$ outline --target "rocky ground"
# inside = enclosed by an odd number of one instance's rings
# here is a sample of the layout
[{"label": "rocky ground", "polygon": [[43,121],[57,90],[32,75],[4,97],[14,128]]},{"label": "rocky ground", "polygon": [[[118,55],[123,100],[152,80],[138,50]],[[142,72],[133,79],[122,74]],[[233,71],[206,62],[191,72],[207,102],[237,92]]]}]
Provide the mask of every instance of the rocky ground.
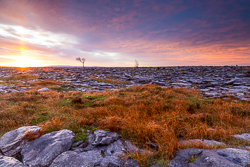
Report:
[{"label": "rocky ground", "polygon": [[[36,126],[25,126],[8,132],[1,137],[0,142],[0,167],[23,167],[27,166],[34,167],[64,167],[68,166],[73,167],[93,167],[97,166],[104,167],[140,167],[137,161],[125,157],[121,159],[121,156],[126,155],[126,153],[133,152],[142,153],[147,151],[139,149],[127,141],[125,141],[116,133],[102,130],[86,131],[82,130],[87,136],[86,141],[76,141],[76,136],[72,131],[68,130],[55,131],[42,136],[40,127]],[[168,166],[173,167],[242,167],[248,167],[250,164],[250,151],[243,149],[230,148],[218,149],[209,149],[187,148],[179,151],[173,160],[168,163]],[[227,146],[223,143],[209,140],[196,140],[183,141],[178,144],[202,143],[211,146],[222,145]],[[249,141],[250,137],[250,134],[234,135],[234,137],[243,140]],[[154,165],[153,167],[159,167],[161,166]]]},{"label": "rocky ground", "polygon": [[[171,67],[113,68],[90,67],[82,68],[29,68],[25,69],[0,67],[0,93],[23,92],[30,90],[44,91],[55,90],[62,92],[73,91],[80,91],[84,92],[95,91],[115,90],[136,85],[155,84],[165,87],[182,87],[198,89],[203,96],[210,98],[220,97],[224,99],[234,99],[242,101],[250,101],[250,67],[225,66],[223,67],[201,67]],[[103,130],[82,130],[83,134],[80,138],[70,130],[65,129],[59,131],[55,131],[42,135],[42,131],[40,127],[36,126],[25,126],[5,133],[0,140],[0,167],[44,166],[56,167],[67,166],[77,167],[81,166],[122,167],[140,167],[137,161],[127,158],[120,158],[130,152],[153,154],[157,151],[158,147],[157,143],[147,143],[153,149],[145,151],[134,146],[116,133]],[[183,140],[178,137],[178,145],[182,148],[188,149],[180,149],[172,160],[168,164],[164,163],[162,167],[168,166],[173,167],[208,167],[212,166],[217,167],[250,167],[250,148],[249,144],[235,146],[212,140],[202,140],[196,138],[189,140]],[[247,133],[231,135],[235,140],[240,141],[250,142],[250,135],[248,131]],[[48,85],[40,85],[36,83],[42,81]],[[200,149],[200,145],[204,146],[210,149]],[[156,165],[150,167],[159,167],[157,163],[151,163]],[[196,148],[189,148],[190,145]],[[52,86],[49,84],[54,81]]]},{"label": "rocky ground", "polygon": [[[246,66],[219,66],[215,67],[211,66],[193,66],[188,67],[147,67],[131,68],[115,67],[111,68],[97,67],[73,68],[32,68],[25,70],[20,70],[16,68],[8,68],[0,67],[0,92],[11,92],[24,91],[32,89],[31,83],[40,80],[54,80],[64,82],[66,83],[58,86],[63,91],[71,91],[73,90],[85,92],[92,91],[98,91],[113,90],[136,85],[155,84],[163,86],[194,88],[199,90],[205,97],[214,98],[220,97],[225,99],[229,98],[233,98],[246,101],[250,100],[250,67]],[[19,87],[12,83],[10,78],[19,74],[31,74],[37,76],[37,79],[17,80],[15,81],[24,84]],[[45,88],[39,91],[45,91],[49,89]]]},{"label": "rocky ground", "polygon": [[[82,140],[75,142],[75,134],[69,130],[64,130],[52,132],[41,136],[40,126],[27,126],[25,127],[21,127],[5,134],[1,137],[0,144],[1,153],[0,154],[0,167],[22,167],[26,166],[35,167],[73,167],[92,167],[96,166],[111,167],[118,167],[122,166],[127,167],[132,166],[139,167],[138,163],[134,160],[124,158],[120,159],[119,156],[131,151],[140,151],[140,150],[127,141],[122,140],[120,136],[116,133],[102,130],[95,130],[94,132],[86,131],[88,137],[86,142]],[[30,135],[26,135],[29,133],[34,135],[32,140]]]}]

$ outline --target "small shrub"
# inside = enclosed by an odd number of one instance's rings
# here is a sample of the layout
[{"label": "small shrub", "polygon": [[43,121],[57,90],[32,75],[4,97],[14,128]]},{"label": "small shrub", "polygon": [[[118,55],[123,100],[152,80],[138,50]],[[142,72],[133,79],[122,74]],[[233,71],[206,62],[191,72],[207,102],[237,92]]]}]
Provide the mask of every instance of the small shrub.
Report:
[{"label": "small shrub", "polygon": [[42,115],[38,117],[33,119],[32,122],[33,125],[36,125],[42,122],[48,121],[46,120],[48,119],[46,115]]},{"label": "small shrub", "polygon": [[188,163],[192,163],[193,162],[201,156],[198,155],[191,155],[188,160]]},{"label": "small shrub", "polygon": [[86,142],[88,138],[87,139],[87,134],[82,132],[80,132],[76,134],[75,137],[75,142],[81,141]]},{"label": "small shrub", "polygon": [[168,162],[168,160],[160,159],[161,160],[157,160],[155,164],[162,167],[168,167],[169,160]]}]

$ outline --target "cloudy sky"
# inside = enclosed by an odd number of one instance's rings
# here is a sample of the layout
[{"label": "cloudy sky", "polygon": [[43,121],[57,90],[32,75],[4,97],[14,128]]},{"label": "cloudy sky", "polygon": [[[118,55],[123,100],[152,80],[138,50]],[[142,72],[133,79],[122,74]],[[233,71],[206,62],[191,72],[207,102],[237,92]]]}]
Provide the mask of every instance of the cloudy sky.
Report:
[{"label": "cloudy sky", "polygon": [[250,65],[250,0],[0,0],[0,66],[32,66],[65,65],[77,66],[82,64],[76,61],[76,57],[85,57],[85,66],[117,66],[132,67],[135,63],[135,59],[139,62],[139,66],[170,66],[215,65]]}]

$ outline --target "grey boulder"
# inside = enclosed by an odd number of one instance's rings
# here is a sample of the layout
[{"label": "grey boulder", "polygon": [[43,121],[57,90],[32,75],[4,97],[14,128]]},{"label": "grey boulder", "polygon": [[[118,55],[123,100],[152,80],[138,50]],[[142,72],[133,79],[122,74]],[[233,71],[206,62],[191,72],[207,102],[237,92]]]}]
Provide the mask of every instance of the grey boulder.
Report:
[{"label": "grey boulder", "polygon": [[239,149],[230,148],[222,149],[216,149],[206,150],[193,148],[189,148],[189,149],[180,150],[176,155],[176,157],[169,163],[169,167],[212,167],[210,166],[217,167],[244,167],[250,164],[250,151],[243,150]]},{"label": "grey boulder", "polygon": [[109,146],[95,146],[93,149],[86,152],[83,152],[79,153],[79,154],[89,166],[94,166],[96,165],[105,166],[105,167],[112,163],[114,165],[120,166],[119,163],[119,156],[123,154],[125,151],[125,149],[123,143],[119,140],[115,142],[110,144]]},{"label": "grey boulder", "polygon": [[24,166],[21,162],[16,159],[12,157],[4,156],[0,155],[0,167],[24,167]]},{"label": "grey boulder", "polygon": [[94,142],[91,144],[96,146],[99,145],[108,145],[113,142],[119,139],[121,137],[116,133],[102,130],[95,130],[94,132],[95,138]]},{"label": "grey boulder", "polygon": [[24,165],[36,167],[40,167],[49,166],[57,156],[64,152],[69,150],[71,146],[74,141],[74,134],[72,131],[68,130],[60,130],[62,131],[57,131],[49,133],[37,139],[26,144],[22,150],[21,153],[23,160]]},{"label": "grey boulder", "polygon": [[218,146],[226,146],[226,144],[224,143],[213,140],[208,140],[204,139],[206,140],[196,139],[191,139],[189,140],[183,140],[179,141],[179,145],[197,145],[201,144],[201,145],[213,147]]},{"label": "grey boulder", "polygon": [[238,135],[240,134],[236,135],[233,135],[234,138],[241,140],[250,141],[250,134],[248,133],[244,133],[242,134]]},{"label": "grey boulder", "polygon": [[132,159],[127,158],[123,158],[118,162],[120,163],[120,167],[140,167],[137,161]]},{"label": "grey boulder", "polygon": [[84,164],[84,159],[79,156],[76,152],[72,151],[67,151],[61,154],[55,159],[54,160],[52,164],[51,163],[50,167],[68,167],[66,166],[75,167],[84,167],[88,165],[85,162]]},{"label": "grey boulder", "polygon": [[43,92],[50,91],[50,89],[46,88],[42,88],[37,91],[39,92]]},{"label": "grey boulder", "polygon": [[89,135],[89,139],[91,138],[89,145],[85,148],[81,150],[83,151],[78,152],[79,154],[87,165],[88,166],[99,166],[97,165],[104,167],[120,167],[119,156],[120,156],[128,152],[130,152],[141,151],[131,143],[130,142],[121,140],[119,135],[116,133],[100,130],[96,130],[93,135],[91,134]]},{"label": "grey boulder", "polygon": [[35,138],[37,138],[41,135],[40,132],[40,127],[36,126],[24,126],[6,133],[1,137],[0,142],[0,148],[4,154],[5,156],[16,157],[20,152],[25,143],[26,143],[30,140],[28,137],[27,132],[32,132]]}]

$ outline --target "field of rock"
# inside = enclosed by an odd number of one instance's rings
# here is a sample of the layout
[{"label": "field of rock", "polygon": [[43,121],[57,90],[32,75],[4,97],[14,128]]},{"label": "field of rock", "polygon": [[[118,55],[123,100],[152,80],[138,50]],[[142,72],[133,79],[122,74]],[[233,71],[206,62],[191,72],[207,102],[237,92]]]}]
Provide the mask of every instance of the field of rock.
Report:
[{"label": "field of rock", "polygon": [[[250,100],[250,67],[246,66],[193,66],[188,67],[147,67],[131,68],[115,67],[111,68],[99,67],[71,68],[52,68],[54,67],[46,68],[30,68],[26,69],[10,68],[6,68],[4,67],[0,68],[0,92],[11,92],[24,91],[32,89],[32,83],[38,81],[47,80],[51,80],[63,82],[58,85],[54,85],[51,89],[66,91],[72,91],[72,90],[85,92],[94,91],[116,90],[137,85],[156,84],[165,87],[181,87],[198,89],[205,97],[214,98],[220,97],[226,99],[233,98],[246,101]],[[39,90],[42,91],[47,90],[50,88],[46,88]],[[26,74],[29,77],[25,77]]]}]

